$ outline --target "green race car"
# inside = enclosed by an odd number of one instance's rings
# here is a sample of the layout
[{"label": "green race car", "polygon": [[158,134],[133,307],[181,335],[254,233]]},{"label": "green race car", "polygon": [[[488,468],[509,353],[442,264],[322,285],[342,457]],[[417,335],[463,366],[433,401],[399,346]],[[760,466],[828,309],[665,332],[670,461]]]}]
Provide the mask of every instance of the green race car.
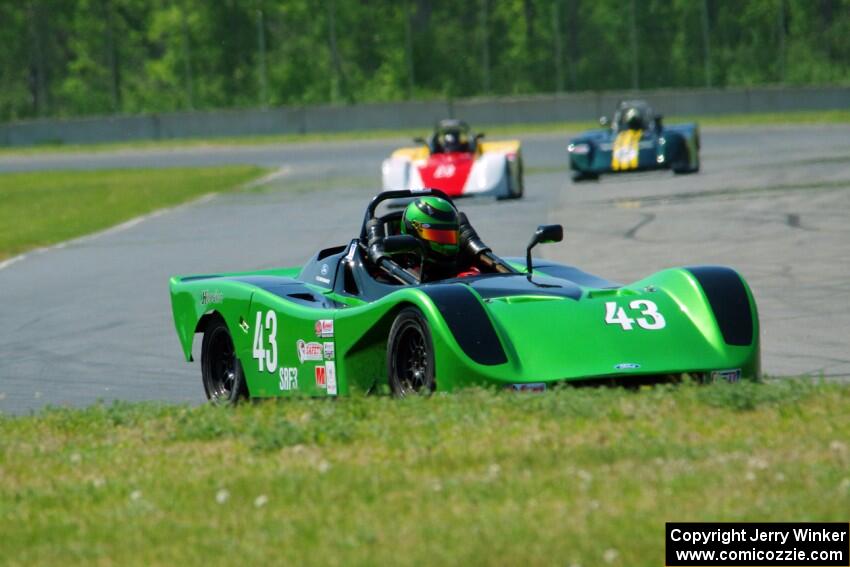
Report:
[{"label": "green race car", "polygon": [[191,362],[194,334],[202,333],[201,368],[206,395],[216,402],[233,402],[242,397],[331,396],[388,391],[400,397],[415,392],[448,391],[470,385],[540,390],[557,383],[614,379],[623,384],[640,384],[690,375],[707,379],[734,381],[760,375],[759,325],[755,301],[746,282],[731,268],[706,266],[667,269],[627,285],[616,284],[569,266],[531,258],[535,244],[562,240],[561,225],[539,226],[524,258],[500,258],[485,246],[462,213],[458,241],[472,268],[438,280],[415,268],[421,244],[404,230],[401,210],[378,215],[379,205],[389,199],[445,195],[436,190],[382,192],[368,205],[360,235],[348,243],[319,251],[305,266],[251,272],[177,276],[170,279],[173,316],[185,357]]}]

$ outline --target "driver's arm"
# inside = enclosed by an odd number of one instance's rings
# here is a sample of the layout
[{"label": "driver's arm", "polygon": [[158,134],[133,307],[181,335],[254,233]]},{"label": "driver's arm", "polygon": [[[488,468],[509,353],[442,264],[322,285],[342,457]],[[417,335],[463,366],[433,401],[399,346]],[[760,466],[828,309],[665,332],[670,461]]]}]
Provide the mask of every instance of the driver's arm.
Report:
[{"label": "driver's arm", "polygon": [[385,233],[382,219],[373,218],[366,223],[367,243],[366,251],[368,258],[374,266],[378,267],[403,284],[411,285],[415,285],[419,283],[418,278],[413,274],[404,269],[391,259],[384,251],[383,241]]},{"label": "driver's arm", "polygon": [[510,273],[516,271],[505,262],[496,256],[489,247],[484,244],[468,220],[467,216],[462,211],[459,215],[459,237],[460,253],[463,259],[468,265],[476,267],[482,267],[487,271],[494,271],[502,273]]}]

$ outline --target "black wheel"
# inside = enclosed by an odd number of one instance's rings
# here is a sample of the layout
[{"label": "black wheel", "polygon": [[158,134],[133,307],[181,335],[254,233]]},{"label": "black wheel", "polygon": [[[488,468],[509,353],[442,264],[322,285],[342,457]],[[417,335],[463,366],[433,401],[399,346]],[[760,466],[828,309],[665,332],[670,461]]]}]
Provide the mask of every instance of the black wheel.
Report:
[{"label": "black wheel", "polygon": [[699,137],[697,137],[695,143],[695,165],[691,169],[690,173],[698,173],[700,170],[700,146]]},{"label": "black wheel", "polygon": [[214,404],[235,404],[241,399],[247,397],[247,390],[241,365],[236,355],[231,337],[226,324],[220,319],[215,319],[208,326],[204,333],[202,345],[201,363],[203,384],[208,399]]},{"label": "black wheel", "polygon": [[522,198],[524,194],[524,168],[523,161],[520,157],[518,160],[518,173],[517,177],[518,181],[518,191],[516,194],[515,198]]},{"label": "black wheel", "polygon": [[574,171],[572,175],[572,180],[577,183],[579,182],[586,181],[599,180],[599,174],[594,173],[590,173],[578,171]]},{"label": "black wheel", "polygon": [[672,169],[675,175],[686,175],[691,174],[698,173],[700,169],[699,164],[698,164],[693,167]]},{"label": "black wheel", "polygon": [[700,169],[699,150],[699,143],[697,138],[695,150],[695,163],[691,165],[691,156],[690,151],[687,146],[683,146],[678,159],[672,164],[671,168],[676,175],[684,175],[698,173]]},{"label": "black wheel", "polygon": [[394,396],[403,397],[413,394],[430,394],[436,388],[433,345],[427,322],[419,310],[411,306],[402,310],[396,318],[389,333],[387,353],[387,366],[389,384]]},{"label": "black wheel", "polygon": [[505,175],[509,185],[509,191],[508,195],[498,198],[501,200],[510,200],[522,198],[524,190],[522,170],[523,166],[520,158],[515,166],[518,171],[517,176],[513,176],[510,165],[506,165],[506,171]]}]

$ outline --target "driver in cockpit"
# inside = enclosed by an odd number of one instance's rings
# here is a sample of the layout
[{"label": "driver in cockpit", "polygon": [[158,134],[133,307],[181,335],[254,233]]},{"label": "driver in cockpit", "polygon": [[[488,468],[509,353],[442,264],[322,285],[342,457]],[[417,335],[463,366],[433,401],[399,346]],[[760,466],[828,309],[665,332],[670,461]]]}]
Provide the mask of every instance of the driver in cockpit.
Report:
[{"label": "driver in cockpit", "polygon": [[626,108],[621,112],[620,119],[618,126],[618,130],[622,131],[627,130],[644,130],[648,128],[648,123],[645,109],[638,106],[631,106]]},{"label": "driver in cockpit", "polygon": [[458,130],[456,131],[448,131],[443,134],[441,142],[445,152],[466,152],[471,151],[467,134],[462,131]]},{"label": "driver in cockpit", "polygon": [[[467,276],[490,272],[506,272],[513,271],[492,253],[490,248],[484,244],[470,224],[465,214],[459,213],[451,201],[435,196],[424,196],[416,199],[406,206],[401,219],[400,233],[415,237],[421,244],[421,254],[411,254],[393,259],[403,268],[412,274],[422,283]],[[381,237],[373,235],[370,239],[370,248]]]},{"label": "driver in cockpit", "polygon": [[425,276],[427,282],[455,277],[464,272],[479,272],[475,266],[462,261],[460,250],[460,214],[450,202],[439,197],[421,197],[408,204],[404,211],[401,221],[401,233],[411,235],[419,239],[424,251],[422,259],[424,266],[419,266],[420,277]]}]

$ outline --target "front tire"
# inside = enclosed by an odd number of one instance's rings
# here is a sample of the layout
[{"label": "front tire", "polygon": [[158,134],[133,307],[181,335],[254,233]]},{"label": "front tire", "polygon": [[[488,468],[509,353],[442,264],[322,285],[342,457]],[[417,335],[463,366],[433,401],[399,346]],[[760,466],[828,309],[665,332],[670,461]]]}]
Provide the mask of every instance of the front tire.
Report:
[{"label": "front tire", "polygon": [[205,329],[202,345],[201,363],[203,384],[207,397],[213,404],[234,405],[247,396],[247,389],[242,368],[235,351],[230,333],[227,326],[223,320],[217,318]]},{"label": "front tire", "polygon": [[434,349],[430,331],[426,320],[420,311],[413,307],[407,307],[398,314],[390,330],[387,348],[387,368],[389,385],[394,396],[401,398],[415,394],[430,394],[436,389]]}]

